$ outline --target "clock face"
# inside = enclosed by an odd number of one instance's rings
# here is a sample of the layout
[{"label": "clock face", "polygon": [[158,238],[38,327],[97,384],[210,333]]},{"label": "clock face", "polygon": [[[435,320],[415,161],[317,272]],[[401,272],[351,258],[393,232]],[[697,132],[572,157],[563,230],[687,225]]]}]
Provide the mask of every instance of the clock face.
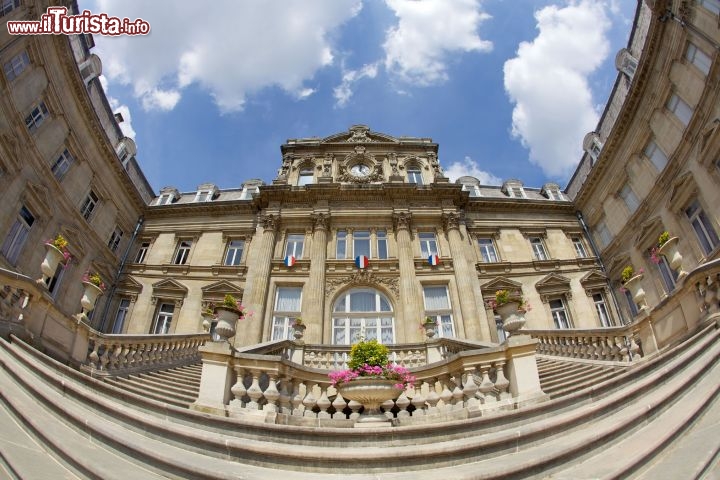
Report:
[{"label": "clock face", "polygon": [[352,175],[360,177],[364,177],[370,174],[370,169],[371,168],[366,165],[362,164],[357,164],[352,167],[351,167],[350,171]]}]

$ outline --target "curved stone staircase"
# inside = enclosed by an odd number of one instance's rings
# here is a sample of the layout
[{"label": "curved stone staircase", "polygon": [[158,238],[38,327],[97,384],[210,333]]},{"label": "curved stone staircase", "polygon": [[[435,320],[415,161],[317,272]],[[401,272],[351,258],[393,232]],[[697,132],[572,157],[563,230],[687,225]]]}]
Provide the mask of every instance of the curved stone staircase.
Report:
[{"label": "curved stone staircase", "polygon": [[614,372],[598,384],[563,394],[545,402],[517,410],[437,424],[403,426],[383,429],[326,428],[263,424],[202,414],[98,380],[57,363],[18,340],[0,342],[0,421],[4,434],[0,440],[0,463],[11,478],[277,478],[321,478],[386,479],[541,478],[574,479],[607,478],[677,479],[710,478],[720,472],[717,461],[720,448],[720,331],[713,322],[679,345],[622,372]]}]

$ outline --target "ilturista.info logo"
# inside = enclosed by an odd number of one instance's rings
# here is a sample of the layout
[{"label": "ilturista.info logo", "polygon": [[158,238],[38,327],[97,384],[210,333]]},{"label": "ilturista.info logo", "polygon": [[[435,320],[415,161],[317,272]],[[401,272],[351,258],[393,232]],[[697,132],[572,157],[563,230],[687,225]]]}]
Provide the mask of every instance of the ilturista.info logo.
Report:
[{"label": "ilturista.info logo", "polygon": [[41,15],[40,21],[7,21],[8,34],[15,35],[54,35],[85,34],[87,33],[112,36],[127,35],[147,35],[150,31],[150,24],[142,19],[131,20],[127,18],[121,18],[110,16],[104,13],[94,14],[88,10],[84,10],[80,15],[68,15],[67,7],[49,7],[46,13]]}]

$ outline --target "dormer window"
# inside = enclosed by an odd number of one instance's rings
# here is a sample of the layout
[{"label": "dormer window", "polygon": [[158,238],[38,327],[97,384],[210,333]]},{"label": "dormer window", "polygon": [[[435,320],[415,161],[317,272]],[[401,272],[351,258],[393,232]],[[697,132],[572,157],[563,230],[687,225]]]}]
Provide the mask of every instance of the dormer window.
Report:
[{"label": "dormer window", "polygon": [[253,196],[258,194],[260,193],[259,188],[259,186],[247,186],[243,188],[240,198],[242,200],[252,200]]},{"label": "dormer window", "polygon": [[524,190],[522,186],[509,186],[507,190],[508,196],[515,198],[526,198],[526,196]]},{"label": "dormer window", "polygon": [[464,191],[468,191],[470,197],[479,197],[481,196],[479,187],[477,185],[467,184],[463,184],[462,186],[462,190]]},{"label": "dormer window", "polygon": [[419,185],[423,185],[423,181],[421,171],[419,167],[412,166],[414,167],[408,167],[407,172],[408,183],[413,183]]},{"label": "dormer window", "polygon": [[584,137],[583,144],[583,149],[589,154],[593,161],[593,163],[598,160],[603,146],[600,140],[599,134],[596,132],[590,132]]},{"label": "dormer window", "polygon": [[565,198],[560,190],[559,185],[553,183],[549,183],[544,185],[541,192],[550,200],[561,201],[565,200]]},{"label": "dormer window", "polygon": [[308,166],[300,169],[298,181],[298,186],[303,186],[308,185],[314,183],[314,174],[312,166]]},{"label": "dormer window", "polygon": [[209,184],[203,184],[198,186],[198,188],[194,202],[209,202],[213,200],[213,198],[217,192],[217,188],[215,185],[207,183]]},{"label": "dormer window", "polygon": [[170,193],[159,195],[156,205],[163,205],[170,204],[173,200],[174,196]]},{"label": "dormer window", "polygon": [[626,48],[622,48],[618,53],[615,60],[616,69],[626,75],[629,79],[633,78],[636,71],[638,65],[638,61]]}]

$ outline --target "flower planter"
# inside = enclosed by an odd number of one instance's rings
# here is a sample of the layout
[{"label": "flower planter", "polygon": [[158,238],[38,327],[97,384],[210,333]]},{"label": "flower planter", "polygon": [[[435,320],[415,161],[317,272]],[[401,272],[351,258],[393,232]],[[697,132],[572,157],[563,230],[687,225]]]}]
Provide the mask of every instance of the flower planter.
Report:
[{"label": "flower planter", "polygon": [[503,328],[508,334],[508,336],[515,334],[524,327],[526,320],[524,317],[524,312],[519,311],[520,303],[518,302],[509,302],[495,308],[496,312],[501,318],[503,322]]},{"label": "flower planter", "polygon": [[336,386],[339,394],[345,399],[352,400],[362,404],[365,409],[359,422],[383,422],[387,421],[386,417],[380,412],[380,407],[385,401],[397,399],[404,389],[396,387],[398,381],[384,378],[374,377],[359,377]]},{"label": "flower planter", "polygon": [[58,266],[65,258],[63,252],[51,244],[45,244],[46,250],[46,256],[41,264],[42,278],[43,282],[47,285],[47,281],[54,276]]},{"label": "flower planter", "polygon": [[628,289],[630,292],[634,302],[639,306],[639,310],[646,310],[648,307],[646,301],[646,295],[642,286],[641,282],[643,278],[643,274],[638,274],[625,282],[624,287]]},{"label": "flower planter", "polygon": [[84,286],[84,290],[82,298],[81,297],[82,314],[86,316],[95,306],[97,299],[104,291],[98,286],[90,282],[82,282]]},{"label": "flower planter", "polygon": [[221,338],[228,339],[236,335],[236,327],[237,321],[240,317],[240,311],[234,308],[222,306],[218,306],[213,310],[217,316],[217,324],[215,328],[215,331]]},{"label": "flower planter", "polygon": [[670,268],[678,272],[679,277],[684,277],[688,273],[682,270],[682,262],[683,258],[678,249],[679,237],[672,237],[661,247],[659,248],[658,253],[666,258],[669,264]]},{"label": "flower planter", "polygon": [[295,339],[299,341],[300,340],[304,337],[304,333],[307,327],[303,324],[294,324],[293,327],[293,335]]},{"label": "flower planter", "polygon": [[430,339],[434,337],[436,333],[436,329],[437,327],[435,323],[424,323],[423,326],[424,327],[426,336]]},{"label": "flower planter", "polygon": [[496,307],[496,312],[501,318],[504,322],[508,317],[517,313],[520,305],[519,302],[512,301],[503,304]]}]

